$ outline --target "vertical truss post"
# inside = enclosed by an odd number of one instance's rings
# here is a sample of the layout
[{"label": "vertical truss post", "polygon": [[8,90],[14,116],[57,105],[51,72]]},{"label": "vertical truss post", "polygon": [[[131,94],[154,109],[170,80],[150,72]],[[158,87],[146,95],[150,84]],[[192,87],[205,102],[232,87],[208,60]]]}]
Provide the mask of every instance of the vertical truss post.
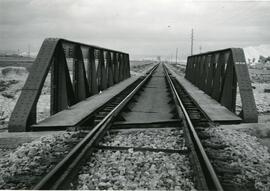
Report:
[{"label": "vertical truss post", "polygon": [[199,56],[196,63],[195,67],[196,71],[195,82],[196,86],[199,87],[200,77],[200,65],[202,58],[202,56]]},{"label": "vertical truss post", "polygon": [[191,76],[192,78],[191,73],[193,69],[192,69],[194,61],[192,60],[195,58],[191,57],[188,57],[187,63],[190,63],[186,65],[185,77],[189,80],[192,81],[191,78]]},{"label": "vertical truss post", "polygon": [[107,88],[107,72],[104,62],[104,51],[102,50],[100,50],[99,58],[100,74],[101,79],[99,80],[101,80],[100,83],[100,90],[103,90]]},{"label": "vertical truss post", "polygon": [[224,63],[224,54],[222,53],[220,53],[218,59],[218,64],[216,66],[215,75],[214,73],[213,87],[212,96],[211,94],[212,98],[213,98],[219,102],[220,101],[221,85],[221,70],[222,66]]},{"label": "vertical truss post", "polygon": [[119,53],[114,52],[113,54],[113,58],[114,72],[114,83],[118,83],[119,81]]},{"label": "vertical truss post", "polygon": [[192,83],[196,84],[197,67],[199,65],[197,63],[199,59],[199,57],[195,57],[195,59],[193,65],[193,71],[192,72],[193,74],[191,80],[192,78]]},{"label": "vertical truss post", "polygon": [[129,54],[127,54],[127,60],[128,64],[127,62],[128,66],[128,77],[130,77],[131,76],[130,71],[130,61]]},{"label": "vertical truss post", "polygon": [[121,79],[121,71],[122,67],[121,54],[118,54],[118,80],[120,83]]},{"label": "vertical truss post", "polygon": [[93,48],[89,48],[89,58],[88,73],[88,77],[89,91],[90,95],[93,95],[98,93],[97,75],[95,60],[95,49]]},{"label": "vertical truss post", "polygon": [[127,55],[123,54],[123,59],[122,57],[123,61],[123,80],[126,79],[127,75],[126,71],[127,67],[126,56]]},{"label": "vertical truss post", "polygon": [[204,77],[205,73],[204,68],[205,60],[206,60],[205,56],[202,56],[200,62],[199,68],[198,85],[201,90],[203,90],[204,84]]},{"label": "vertical truss post", "polygon": [[88,83],[87,81],[85,67],[84,63],[83,56],[80,45],[76,45],[78,46],[75,46],[74,65],[73,78],[74,81],[73,81],[75,93],[75,97],[77,102],[81,101],[85,99],[90,96]]},{"label": "vertical truss post", "polygon": [[129,76],[129,59],[127,53],[125,56],[126,60],[125,58],[126,66],[126,78],[130,77]]},{"label": "vertical truss post", "polygon": [[207,92],[207,82],[208,78],[209,70],[210,56],[206,55],[205,58],[206,56],[204,64],[204,68],[203,79],[202,78],[203,84],[203,89],[201,89],[205,92]]},{"label": "vertical truss post", "polygon": [[223,89],[222,90],[220,103],[227,108],[232,111],[235,112],[236,94],[237,86],[235,73],[234,69],[233,62],[232,54],[229,54],[229,57],[227,61],[226,71],[224,75]]},{"label": "vertical truss post", "polygon": [[119,81],[122,81],[123,79],[123,64],[124,66],[123,59],[123,54],[120,54],[119,57]]},{"label": "vertical truss post", "polygon": [[129,55],[127,54],[125,54],[124,59],[125,57],[124,61],[125,59],[125,79],[129,77],[130,77],[130,68],[129,63],[130,65],[129,60]]},{"label": "vertical truss post", "polygon": [[75,97],[73,88],[69,74],[68,68],[65,56],[62,45],[63,44],[59,43],[56,49],[56,50],[53,62],[51,68],[51,104],[50,111],[51,115],[52,115],[67,108],[69,106],[74,104],[75,102]]},{"label": "vertical truss post", "polygon": [[213,80],[214,76],[215,63],[215,59],[216,57],[214,53],[213,55],[209,55],[210,63],[209,62],[208,73],[207,78],[206,89],[206,93],[209,95],[211,95],[212,89]]},{"label": "vertical truss post", "polygon": [[107,62],[107,66],[108,70],[107,68],[108,74],[108,87],[110,87],[114,84],[113,79],[113,65],[111,57],[111,52],[107,52],[107,58],[106,56]]},{"label": "vertical truss post", "polygon": [[101,55],[100,57],[101,52],[99,48],[97,52],[96,51],[97,57],[97,61],[98,59],[97,64],[97,81],[98,93],[101,89],[101,63],[100,59]]}]

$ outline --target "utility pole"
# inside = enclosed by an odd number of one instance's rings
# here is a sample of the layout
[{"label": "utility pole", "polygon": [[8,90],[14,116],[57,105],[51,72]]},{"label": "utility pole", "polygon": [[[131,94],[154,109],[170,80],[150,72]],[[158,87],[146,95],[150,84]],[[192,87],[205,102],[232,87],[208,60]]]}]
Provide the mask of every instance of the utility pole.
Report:
[{"label": "utility pole", "polygon": [[177,65],[177,60],[178,52],[178,48],[176,48],[176,63]]},{"label": "utility pole", "polygon": [[200,53],[202,52],[202,46],[199,47]]},{"label": "utility pole", "polygon": [[191,55],[193,55],[193,47],[194,35],[194,31],[192,27],[191,36]]},{"label": "utility pole", "polygon": [[30,57],[30,44],[28,44],[28,57]]}]

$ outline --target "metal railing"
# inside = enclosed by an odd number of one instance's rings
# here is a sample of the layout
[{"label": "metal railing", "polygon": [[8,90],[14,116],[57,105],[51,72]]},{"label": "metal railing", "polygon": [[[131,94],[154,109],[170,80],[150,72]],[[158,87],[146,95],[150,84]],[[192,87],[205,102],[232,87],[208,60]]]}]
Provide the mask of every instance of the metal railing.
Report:
[{"label": "metal railing", "polygon": [[50,114],[52,115],[69,107],[87,98],[92,95],[96,94],[121,81],[130,77],[130,70],[129,55],[126,53],[91,45],[84,44],[63,39],[53,38],[45,39],[31,68],[29,75],[23,88],[21,94],[13,111],[9,123],[9,132],[29,131],[31,125],[36,123],[36,111],[37,103],[41,93],[46,78],[49,72],[51,74],[51,93]]},{"label": "metal railing", "polygon": [[227,49],[204,53],[196,55],[189,56],[187,62],[185,77],[191,82],[207,94],[227,108],[231,111],[235,113],[236,101],[237,85],[238,83],[239,91],[242,103],[242,110],[240,114],[244,121],[245,122],[257,122],[258,118],[256,106],[253,93],[248,70],[243,50],[240,48],[231,48]]}]

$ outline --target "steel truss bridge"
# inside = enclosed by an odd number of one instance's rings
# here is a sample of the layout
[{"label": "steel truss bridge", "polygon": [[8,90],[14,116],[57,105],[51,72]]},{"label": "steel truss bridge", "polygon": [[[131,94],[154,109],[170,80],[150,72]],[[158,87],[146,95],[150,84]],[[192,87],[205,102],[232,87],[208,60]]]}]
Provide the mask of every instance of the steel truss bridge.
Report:
[{"label": "steel truss bridge", "polygon": [[[146,152],[144,151],[185,154],[191,157],[192,167],[196,173],[194,180],[196,188],[203,190],[223,190],[223,184],[219,179],[205,151],[198,132],[207,127],[214,127],[219,124],[256,123],[258,119],[252,88],[243,50],[239,48],[230,48],[189,56],[187,62],[185,76],[178,75],[170,64],[159,63],[149,68],[147,72],[139,76],[131,76],[129,54],[123,52],[62,39],[48,38],[43,43],[37,56],[11,116],[8,128],[9,132],[21,132],[55,130],[63,130],[71,128],[75,130],[84,130],[86,135],[42,180],[35,185],[34,189],[69,189],[70,182],[76,177],[80,167],[88,155],[96,149],[107,150],[127,150],[131,148],[137,151]],[[133,129],[134,128],[147,130],[151,129],[166,128],[182,131],[186,144],[183,148],[176,149],[117,146],[112,147],[99,144],[101,139],[109,132]],[[42,121],[37,122],[37,104],[47,77],[51,77],[50,94],[50,116]],[[242,110],[238,116],[236,113],[236,99],[238,88],[242,105]]]}]

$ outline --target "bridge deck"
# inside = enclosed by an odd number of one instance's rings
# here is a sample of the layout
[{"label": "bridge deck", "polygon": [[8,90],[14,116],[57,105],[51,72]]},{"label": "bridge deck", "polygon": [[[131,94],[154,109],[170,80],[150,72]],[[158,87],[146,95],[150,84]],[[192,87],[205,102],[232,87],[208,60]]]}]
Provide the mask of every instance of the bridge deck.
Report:
[{"label": "bridge deck", "polygon": [[129,107],[131,111],[122,114],[126,121],[130,123],[151,123],[163,121],[167,121],[173,119],[173,115],[171,112],[173,107],[169,103],[170,99],[171,100],[169,92],[165,91],[167,90],[165,76],[163,68],[160,64],[154,72],[150,80],[148,81],[140,95],[136,103]]},{"label": "bridge deck", "polygon": [[188,93],[197,103],[205,113],[211,120],[215,122],[226,123],[239,123],[243,120],[242,119],[215,100],[209,96],[190,82],[184,78],[184,76],[179,75],[174,72],[169,66],[168,68],[174,77],[175,76],[178,81]]},{"label": "bridge deck", "polygon": [[136,81],[139,77],[140,76],[135,76],[137,77],[132,77],[125,80],[105,90],[100,94],[95,95],[90,97],[85,100],[80,102],[69,108],[53,115],[38,123],[34,125],[31,126],[38,130],[38,127],[71,127],[76,125],[82,120],[104,104],[105,103],[122,91],[131,84]]}]

